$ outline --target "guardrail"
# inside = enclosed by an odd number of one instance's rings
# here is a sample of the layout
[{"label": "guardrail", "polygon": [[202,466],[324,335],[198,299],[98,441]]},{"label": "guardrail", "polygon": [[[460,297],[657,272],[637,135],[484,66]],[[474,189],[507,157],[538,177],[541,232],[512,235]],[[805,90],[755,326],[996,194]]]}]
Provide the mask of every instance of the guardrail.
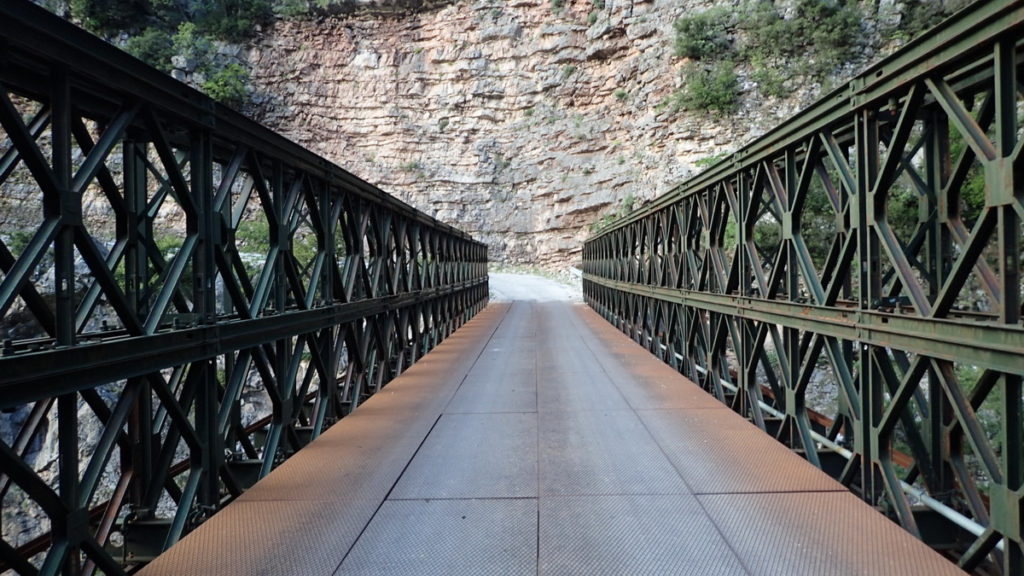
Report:
[{"label": "guardrail", "polygon": [[0,3],[0,175],[6,220],[0,233],[0,317],[4,334],[0,363],[0,492],[4,510],[0,569],[22,574],[119,574],[159,553],[418,359],[487,304],[487,248],[317,156],[24,0]]},{"label": "guardrail", "polygon": [[973,4],[895,54],[868,69],[803,112],[653,203],[597,231],[584,247],[584,292],[587,302],[616,326],[761,427],[795,448],[914,533],[958,560],[962,568],[1024,573],[1021,521],[1024,468],[1022,279],[1022,204],[1020,82],[1024,2],[984,1]]}]

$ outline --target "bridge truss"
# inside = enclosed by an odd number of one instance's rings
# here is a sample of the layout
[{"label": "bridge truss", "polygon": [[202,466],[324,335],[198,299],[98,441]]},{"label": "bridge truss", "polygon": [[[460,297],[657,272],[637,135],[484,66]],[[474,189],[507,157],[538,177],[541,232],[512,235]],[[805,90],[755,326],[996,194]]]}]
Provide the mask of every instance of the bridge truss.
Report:
[{"label": "bridge truss", "polygon": [[1024,574],[1022,531],[1024,472],[1022,277],[1022,225],[1024,198],[1021,78],[1024,2],[988,1],[976,3],[850,81],[792,119],[651,204],[598,231],[585,243],[583,259],[585,300],[612,323],[722,400],[835,476],[910,531],[957,559],[963,568]]},{"label": "bridge truss", "polygon": [[0,568],[20,574],[117,574],[158,554],[417,360],[487,303],[487,247],[401,202],[330,163],[25,1],[0,3],[0,214],[0,316],[4,333],[0,363],[0,489],[4,514]]}]

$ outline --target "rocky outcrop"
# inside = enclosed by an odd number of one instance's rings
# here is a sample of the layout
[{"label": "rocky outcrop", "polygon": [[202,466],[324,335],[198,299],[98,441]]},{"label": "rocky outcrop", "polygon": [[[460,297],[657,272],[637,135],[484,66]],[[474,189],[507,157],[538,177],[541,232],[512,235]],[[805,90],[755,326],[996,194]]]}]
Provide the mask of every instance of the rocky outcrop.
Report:
[{"label": "rocky outcrop", "polygon": [[810,102],[821,88],[804,85],[788,99],[761,98],[741,67],[740,76],[745,96],[738,112],[727,118],[674,110],[664,104],[678,87],[680,59],[673,54],[673,21],[682,14],[708,6],[707,2],[668,0],[567,0],[563,3],[546,0],[480,0],[387,17],[359,15],[278,24],[256,40],[250,54],[261,121],[425,211],[462,228],[489,244],[492,261],[553,265],[575,262],[592,223],[627,197],[642,201],[660,195],[695,172],[700,160],[735,149]]}]

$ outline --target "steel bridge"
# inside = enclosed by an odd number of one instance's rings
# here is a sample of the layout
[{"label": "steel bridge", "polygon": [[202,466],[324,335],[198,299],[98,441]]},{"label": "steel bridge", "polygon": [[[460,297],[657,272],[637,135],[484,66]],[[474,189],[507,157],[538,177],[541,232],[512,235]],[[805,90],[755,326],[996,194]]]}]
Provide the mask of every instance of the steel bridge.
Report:
[{"label": "steel bridge", "polygon": [[557,301],[488,305],[487,247],[23,0],[0,3],[0,392],[0,572],[7,574],[627,574],[864,574],[1024,574],[1024,470],[1022,278],[1022,68],[1024,1],[979,1],[774,130],[653,203],[596,232],[583,249],[585,307]]}]

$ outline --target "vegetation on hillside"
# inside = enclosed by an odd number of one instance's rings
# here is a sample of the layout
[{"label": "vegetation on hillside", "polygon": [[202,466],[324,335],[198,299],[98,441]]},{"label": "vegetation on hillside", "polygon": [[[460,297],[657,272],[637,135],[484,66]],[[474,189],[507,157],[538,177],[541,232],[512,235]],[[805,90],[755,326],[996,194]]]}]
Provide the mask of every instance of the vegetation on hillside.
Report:
[{"label": "vegetation on hillside", "polygon": [[295,0],[65,0],[42,0],[44,6],[68,18],[91,32],[116,44],[131,54],[160,70],[170,73],[176,66],[186,68],[193,76],[196,85],[218,101],[237,108],[243,107],[248,98],[249,73],[239,62],[230,62],[218,55],[219,46],[247,41],[260,27],[273,21],[278,8]]},{"label": "vegetation on hillside", "polygon": [[[722,115],[733,112],[739,104],[740,73],[754,83],[762,96],[787,97],[798,83],[815,82],[826,85],[837,69],[849,61],[864,40],[862,6],[852,0],[798,0],[785,11],[770,0],[747,0],[736,7],[719,6],[679,18],[675,23],[674,47],[676,55],[684,60],[681,66],[681,88],[663,105],[678,109]],[[814,179],[803,210],[801,232],[816,267],[824,264],[836,232],[836,213],[821,182]],[[906,42],[919,35],[972,0],[908,0],[903,4],[899,20],[893,29],[883,30],[882,36]],[[909,181],[900,181],[890,190],[885,217],[898,238],[906,243],[913,237],[919,224],[921,196]],[[972,226],[984,205],[984,174],[977,164],[970,170],[960,196],[962,214],[967,226]],[[781,243],[781,221],[768,213],[753,228],[753,239],[763,257],[772,261]],[[956,132],[951,131],[951,155],[956,158],[965,145]],[[726,249],[735,248],[737,233],[734,222],[725,232]],[[704,164],[711,164],[721,157],[713,157]],[[609,214],[611,221],[622,214]]]},{"label": "vegetation on hillside", "polygon": [[109,36],[122,32],[138,34],[150,28],[168,31],[177,29],[182,23],[189,22],[195,24],[203,34],[219,39],[234,41],[243,40],[250,36],[255,26],[269,22],[273,16],[270,0],[69,0],[69,7],[72,18],[94,33],[103,36]]},{"label": "vegetation on hillside", "polygon": [[639,203],[634,195],[630,194],[625,197],[620,199],[618,203],[613,206],[613,210],[605,214],[598,220],[592,223],[590,229],[592,233],[597,231],[628,215],[636,209]]},{"label": "vegetation on hillside", "polygon": [[216,100],[236,108],[244,107],[249,97],[249,72],[240,62],[232,62],[217,53],[222,45],[246,43],[262,27],[280,18],[293,19],[331,12],[344,4],[345,0],[34,0],[52,11],[62,15],[95,34],[110,41],[159,70],[169,73],[177,67],[193,74],[194,84]]},{"label": "vegetation on hillside", "polygon": [[676,55],[690,60],[682,71],[682,87],[673,97],[672,107],[723,114],[733,111],[737,105],[739,85],[737,67],[741,62],[750,66],[751,76],[763,93],[774,96],[786,96],[788,80],[808,78],[819,81],[849,59],[860,32],[861,14],[858,5],[851,0],[799,0],[787,16],[779,6],[768,0],[749,0],[736,8],[717,7],[678,19],[675,23],[675,47]]},{"label": "vegetation on hillside", "polygon": [[[762,95],[784,97],[800,82],[827,83],[828,76],[849,59],[861,38],[862,9],[856,0],[797,0],[784,6],[771,0],[746,0],[735,6],[720,6],[685,16],[675,21],[675,54],[688,60],[681,70],[682,86],[664,105],[676,110],[686,109],[725,115],[736,109],[741,86],[739,70],[746,71],[747,79],[753,81]],[[36,0],[100,36],[109,39],[142,60],[168,73],[178,65],[195,74],[195,84],[219,101],[240,108],[248,99],[248,71],[238,63],[229,63],[217,54],[220,44],[244,43],[263,26],[278,18],[295,19],[339,10],[345,0]],[[910,39],[972,0],[906,0],[894,37]],[[605,0],[591,0],[593,10],[589,15],[591,25],[605,7]],[[564,0],[549,0],[553,11],[561,12]]]},{"label": "vegetation on hillside", "polygon": [[[864,8],[855,0],[799,0],[785,5],[768,0],[746,0],[735,7],[719,6],[681,17],[674,23],[676,56],[687,59],[681,70],[681,87],[665,104],[675,110],[685,109],[723,115],[733,112],[738,104],[741,70],[755,85],[762,96],[787,97],[799,83],[816,83],[827,86],[838,68],[852,59],[863,40]],[[909,0],[904,4],[896,29],[884,31],[884,36],[910,40],[971,0]]]}]

